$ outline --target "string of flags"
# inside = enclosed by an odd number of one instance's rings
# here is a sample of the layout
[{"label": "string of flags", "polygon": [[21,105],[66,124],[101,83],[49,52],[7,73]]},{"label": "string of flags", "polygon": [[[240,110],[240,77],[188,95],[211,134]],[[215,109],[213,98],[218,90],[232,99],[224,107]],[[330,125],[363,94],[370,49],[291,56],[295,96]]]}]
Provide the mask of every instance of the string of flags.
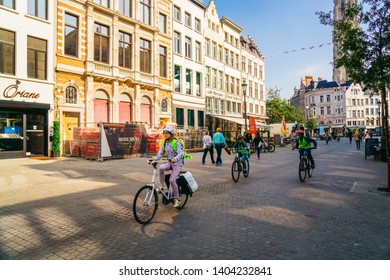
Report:
[{"label": "string of flags", "polygon": [[296,52],[308,50],[311,50],[315,48],[320,48],[324,46],[332,45],[334,43],[326,43],[316,46],[305,47],[298,49],[292,50],[279,53],[278,53],[267,55],[264,57],[267,58],[282,55]]}]

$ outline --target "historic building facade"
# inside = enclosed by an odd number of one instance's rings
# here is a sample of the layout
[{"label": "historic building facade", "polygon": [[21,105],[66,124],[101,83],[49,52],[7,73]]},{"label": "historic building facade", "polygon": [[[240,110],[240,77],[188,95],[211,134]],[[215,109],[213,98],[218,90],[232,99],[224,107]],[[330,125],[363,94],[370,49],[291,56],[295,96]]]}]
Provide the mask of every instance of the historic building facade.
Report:
[{"label": "historic building facade", "polygon": [[22,1],[10,0],[8,1],[0,1],[0,134],[0,158],[7,158],[48,155],[50,148],[50,136],[53,118],[53,103],[54,81],[53,73],[54,27],[54,1]]},{"label": "historic building facade", "polygon": [[204,40],[203,33],[205,20],[204,15],[205,6],[201,1],[193,0],[173,0],[173,18],[172,22],[173,26],[173,83],[174,87],[173,92],[173,120],[177,123],[180,128],[203,128],[205,125],[205,110],[204,71]]},{"label": "historic building facade", "polygon": [[100,122],[123,123],[137,121],[145,122],[150,127],[166,122],[171,121],[172,105],[172,53],[171,49],[172,37],[171,14],[172,2],[168,0],[140,0],[136,1],[126,0],[109,1],[93,0],[84,1],[76,0],[59,0],[57,9],[56,82],[57,80],[55,99],[56,117],[61,120],[64,140],[71,140],[72,136],[68,132],[72,126],[80,126],[95,127]]},{"label": "historic building facade", "polygon": [[248,116],[255,118],[258,128],[263,128],[267,119],[266,114],[265,80],[264,71],[264,59],[251,36],[246,37],[241,35],[241,45],[242,77],[242,81],[247,84],[246,99],[246,111]]}]

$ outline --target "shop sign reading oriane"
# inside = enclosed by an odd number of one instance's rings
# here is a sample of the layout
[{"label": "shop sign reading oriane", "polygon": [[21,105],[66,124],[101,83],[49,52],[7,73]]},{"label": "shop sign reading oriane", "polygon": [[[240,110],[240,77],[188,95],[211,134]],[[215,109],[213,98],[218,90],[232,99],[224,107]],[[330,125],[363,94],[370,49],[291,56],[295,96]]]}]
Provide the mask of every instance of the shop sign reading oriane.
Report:
[{"label": "shop sign reading oriane", "polygon": [[26,91],[22,90],[24,91],[19,90],[19,88],[20,80],[19,82],[17,79],[16,84],[6,87],[4,91],[3,92],[3,96],[6,98],[10,99],[18,97],[22,98],[31,99],[38,99],[40,96],[40,94]]}]

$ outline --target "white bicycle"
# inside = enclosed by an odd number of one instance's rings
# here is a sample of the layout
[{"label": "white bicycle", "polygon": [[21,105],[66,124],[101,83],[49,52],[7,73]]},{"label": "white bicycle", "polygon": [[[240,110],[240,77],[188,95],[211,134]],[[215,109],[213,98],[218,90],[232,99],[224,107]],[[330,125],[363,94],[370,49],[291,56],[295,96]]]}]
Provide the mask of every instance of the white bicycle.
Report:
[{"label": "white bicycle", "polygon": [[[169,189],[169,181],[171,174],[165,174],[165,182],[167,187],[162,186],[157,180],[158,174],[157,167],[160,163],[155,161],[149,160],[148,163],[150,165],[154,168],[152,179],[152,183],[144,185],[139,189],[134,198],[133,205],[133,214],[136,221],[141,224],[148,224],[152,220],[155,215],[158,208],[159,202],[159,198],[158,194],[161,194],[161,201],[163,205],[167,205],[173,202],[173,193]],[[186,204],[190,193],[184,193],[182,187],[178,185],[179,191],[180,205],[176,209],[182,209]],[[185,171],[180,171],[180,173],[185,173]],[[158,188],[159,192],[156,192]]]}]

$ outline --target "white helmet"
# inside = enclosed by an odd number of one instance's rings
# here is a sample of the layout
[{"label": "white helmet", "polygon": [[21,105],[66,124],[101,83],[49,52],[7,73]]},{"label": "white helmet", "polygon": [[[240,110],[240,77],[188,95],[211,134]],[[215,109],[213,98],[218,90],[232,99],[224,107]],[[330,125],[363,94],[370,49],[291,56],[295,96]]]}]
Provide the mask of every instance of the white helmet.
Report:
[{"label": "white helmet", "polygon": [[165,131],[170,132],[173,136],[174,132],[174,129],[170,127],[165,127],[163,130],[164,133]]}]

